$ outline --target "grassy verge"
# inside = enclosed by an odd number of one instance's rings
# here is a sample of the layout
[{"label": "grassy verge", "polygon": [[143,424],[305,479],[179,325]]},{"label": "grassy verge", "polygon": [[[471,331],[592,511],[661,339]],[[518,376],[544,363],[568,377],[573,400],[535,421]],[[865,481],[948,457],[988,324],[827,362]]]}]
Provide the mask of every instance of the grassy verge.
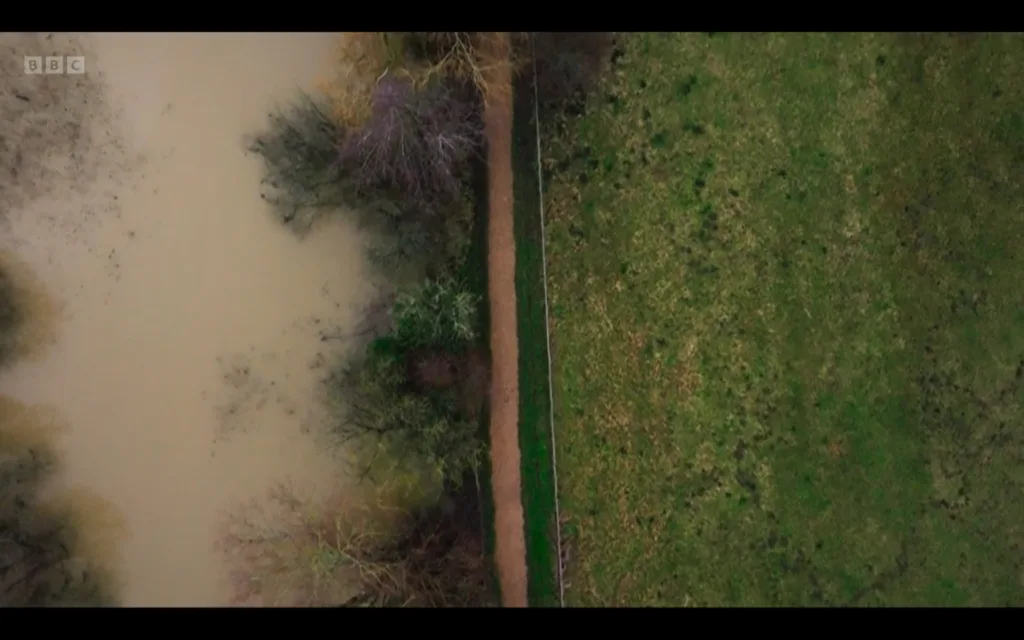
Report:
[{"label": "grassy verge", "polygon": [[1024,315],[1019,283],[1024,279],[1021,171],[1024,167],[1024,42],[1011,36],[866,34],[661,34],[632,34],[620,43],[614,71],[583,114],[546,139],[549,280],[554,328],[561,498],[576,532],[569,604],[591,605],[1020,605],[1024,600],[1022,460],[1024,456]]},{"label": "grassy verge", "polygon": [[[490,324],[488,294],[487,226],[488,222],[487,169],[485,161],[479,160],[473,163],[471,191],[474,209],[474,217],[470,246],[462,276],[467,284],[469,291],[478,297],[480,334],[477,345],[489,354],[490,340]],[[475,480],[478,484],[480,493],[480,506],[483,520],[485,553],[493,563],[494,545],[494,510],[490,458],[486,455],[482,457]],[[480,438],[489,445],[489,412],[486,406],[480,417]],[[500,590],[495,572],[494,590],[500,601]]]},{"label": "grassy verge", "polygon": [[556,523],[552,462],[544,297],[542,239],[536,160],[537,156],[532,77],[526,76],[516,83],[513,132],[514,208],[516,240],[516,286],[518,321],[520,413],[519,426],[528,571],[528,595],[531,606],[558,606]]}]

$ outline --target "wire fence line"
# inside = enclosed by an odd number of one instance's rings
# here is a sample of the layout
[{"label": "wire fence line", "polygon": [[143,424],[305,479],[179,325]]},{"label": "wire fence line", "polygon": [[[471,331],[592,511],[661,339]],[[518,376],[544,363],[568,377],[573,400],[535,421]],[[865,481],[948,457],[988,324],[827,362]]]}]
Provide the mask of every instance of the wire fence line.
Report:
[{"label": "wire fence line", "polygon": [[531,37],[531,49],[533,65],[534,121],[536,137],[536,166],[541,239],[543,291],[545,322],[546,352],[548,375],[549,413],[549,424],[551,443],[551,457],[556,529],[557,577],[559,596],[559,606],[564,608],[565,604],[564,597],[565,593],[561,521],[561,513],[559,503],[556,442],[554,412],[553,373],[547,274],[545,216],[544,212],[542,160],[536,59],[535,50],[535,43]]}]

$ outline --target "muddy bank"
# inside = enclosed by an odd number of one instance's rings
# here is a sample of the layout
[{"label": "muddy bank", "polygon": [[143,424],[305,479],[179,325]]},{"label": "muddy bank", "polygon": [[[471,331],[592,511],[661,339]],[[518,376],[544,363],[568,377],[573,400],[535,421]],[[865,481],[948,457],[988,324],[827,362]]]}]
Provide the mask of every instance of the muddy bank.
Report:
[{"label": "muddy bank", "polygon": [[337,40],[326,34],[107,34],[42,43],[11,35],[0,36],[0,48],[7,52],[72,49],[87,56],[87,76],[25,76],[5,62],[4,79],[17,84],[16,104],[4,102],[3,140],[33,139],[36,146],[3,147],[0,159],[8,175],[0,194],[4,220],[0,246],[29,266],[57,304],[58,331],[45,355],[10,370],[0,382],[0,391],[27,403],[53,405],[69,426],[60,439],[65,483],[93,492],[118,507],[127,530],[114,558],[122,584],[121,599],[127,605],[216,605],[228,600],[223,568],[212,544],[224,511],[284,480],[311,497],[347,482],[341,465],[315,439],[322,417],[317,404],[322,367],[344,343],[319,339],[322,334],[345,335],[359,321],[358,308],[370,291],[359,236],[340,219],[301,242],[273,221],[260,197],[261,162],[244,154],[243,137],[263,127],[270,109],[316,79]]}]

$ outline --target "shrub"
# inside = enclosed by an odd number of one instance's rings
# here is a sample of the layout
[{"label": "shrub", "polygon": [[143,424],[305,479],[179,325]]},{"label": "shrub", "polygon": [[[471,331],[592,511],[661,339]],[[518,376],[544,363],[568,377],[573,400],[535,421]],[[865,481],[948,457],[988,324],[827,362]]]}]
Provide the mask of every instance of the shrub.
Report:
[{"label": "shrub", "polygon": [[468,176],[469,158],[480,148],[482,126],[471,98],[449,83],[435,82],[417,90],[410,82],[386,76],[374,90],[372,113],[360,128],[351,131],[328,116],[328,107],[305,94],[287,109],[271,116],[269,130],[253,138],[248,148],[263,157],[266,169],[264,197],[272,206],[279,219],[300,235],[308,232],[325,211],[350,210],[375,241],[370,248],[370,256],[377,265],[392,273],[397,265],[410,263],[439,274],[466,249],[459,239],[468,236],[473,207],[461,188]]},{"label": "shrub", "polygon": [[[477,299],[452,277],[468,254],[474,207],[465,185],[483,142],[480,81],[482,71],[472,46],[478,39],[456,35],[446,54],[434,62],[419,58],[409,34],[347,34],[356,89],[330,106],[305,97],[288,112],[273,117],[270,130],[251,145],[267,162],[267,183],[278,191],[270,198],[282,220],[301,233],[309,229],[322,211],[331,208],[353,209],[358,221],[371,231],[370,257],[390,275],[411,265],[429,280],[411,288],[398,287],[397,297],[383,296],[391,317],[374,312],[357,334],[379,336],[382,325],[391,324],[392,334],[372,340],[362,358],[336,370],[327,383],[341,410],[334,432],[374,478],[403,485],[429,486],[433,482],[450,490],[464,488],[464,479],[475,474],[484,451],[478,420],[489,386],[487,357],[470,349],[478,334]],[[368,524],[326,527],[307,520],[287,526],[306,533],[232,538],[237,553],[252,553],[243,564],[262,567],[259,572],[301,573],[285,583],[305,584],[272,599],[318,601],[325,592],[337,600],[343,576],[355,577],[359,588],[348,604],[445,606],[483,603],[490,589],[480,530],[470,537],[449,511],[433,509],[401,519],[397,536],[377,534]],[[301,538],[313,549],[296,562],[262,546],[263,541],[287,547]],[[318,568],[312,575],[303,568],[308,565]]]},{"label": "shrub", "polygon": [[477,298],[463,289],[456,280],[446,278],[427,282],[400,292],[394,300],[391,312],[393,333],[370,342],[362,359],[341,366],[328,381],[329,389],[345,412],[337,421],[335,433],[345,444],[364,444],[376,454],[402,459],[412,456],[422,461],[442,480],[458,483],[463,475],[477,467],[483,451],[477,422],[480,412],[480,389],[486,390],[487,367],[479,364],[480,357],[470,348],[478,335]]},{"label": "shrub", "polygon": [[480,496],[477,489],[464,484],[465,490],[445,499],[441,505],[419,510],[400,518],[396,525],[397,532],[386,536],[372,535],[370,527],[350,528],[348,535],[339,537],[344,554],[358,570],[358,592],[342,606],[365,606],[394,607],[410,606],[431,607],[482,607],[497,606],[489,560],[485,555],[483,525],[480,512]]},{"label": "shrub", "polygon": [[[482,124],[472,98],[451,84],[438,80],[418,89],[408,80],[385,76],[374,90],[372,113],[360,130],[347,136],[339,151],[339,159],[347,180],[353,180],[356,191],[351,201],[365,207],[374,207],[379,238],[370,255],[378,265],[394,265],[400,262],[416,264],[434,274],[446,272],[464,253],[472,219],[472,203],[462,189],[468,177],[470,157],[477,152],[482,141]],[[380,207],[379,202],[388,202],[391,207]]]},{"label": "shrub", "polygon": [[498,32],[411,32],[404,34],[407,54],[406,59],[418,64],[409,65],[418,77],[425,78],[440,76],[460,81],[472,86],[482,98],[486,99],[488,95],[498,90],[506,90],[509,88],[494,86],[491,81],[494,76],[491,72],[500,66],[510,66],[514,70],[523,66],[525,59],[507,56],[496,57],[493,52],[503,50],[505,34]]},{"label": "shrub", "polygon": [[324,105],[305,94],[286,110],[272,115],[269,130],[253,139],[248,148],[264,157],[268,174],[263,181],[277,192],[263,196],[277,206],[282,220],[303,232],[313,222],[312,209],[345,206],[377,209],[398,219],[431,214],[457,200],[466,171],[465,162],[482,143],[482,127],[475,107],[455,88],[445,82],[435,82],[417,90],[410,81],[388,76],[382,79],[373,93],[371,115],[360,129],[350,131],[330,118]]},{"label": "shrub", "polygon": [[[532,74],[536,64],[539,99],[546,106],[560,106],[591,90],[610,60],[614,44],[614,34],[606,32],[519,32],[511,34],[513,48],[508,61],[486,60],[497,33],[484,32],[411,32],[404,35],[403,47],[399,49],[392,43],[390,51],[403,51],[401,57],[391,54],[389,65],[402,64],[415,77],[430,77],[438,75],[470,82],[483,94],[495,88],[487,86],[488,67],[497,64],[509,64],[515,72]],[[398,34],[391,34],[385,41],[394,43]]]},{"label": "shrub", "polygon": [[332,537],[347,509],[344,504],[312,505],[298,498],[289,486],[282,484],[271,489],[266,500],[253,500],[230,512],[217,536],[214,548],[225,557],[232,588],[232,604],[246,606],[333,606],[348,599],[355,593],[353,577],[341,561]]},{"label": "shrub", "polygon": [[489,70],[498,65],[521,66],[526,60],[493,59],[490,55],[494,44],[502,40],[503,34],[496,32],[378,32],[374,33],[345,33],[340,50],[342,65],[348,73],[338,74],[344,78],[336,90],[330,91],[336,98],[337,113],[345,123],[360,124],[368,111],[369,95],[373,85],[387,74],[411,81],[417,88],[441,79],[447,82],[455,82],[483,98],[495,88],[488,85]]},{"label": "shrub", "polygon": [[[56,457],[48,442],[56,423],[44,412],[24,405],[0,395],[0,606],[105,605],[113,602],[108,575],[82,556],[72,510],[58,503],[41,499],[42,489],[56,467]],[[24,266],[4,254],[0,259],[0,365],[8,364],[12,359],[30,354],[39,343],[51,337],[52,309]]]},{"label": "shrub", "polygon": [[299,498],[283,485],[272,492],[268,501],[252,504],[231,514],[216,546],[227,556],[237,604],[293,606],[486,606],[495,603],[489,565],[483,551],[483,534],[479,518],[478,494],[474,488],[446,500],[443,507],[417,508],[409,513],[385,505],[389,498],[379,495],[370,508],[353,509],[345,500],[317,506]]},{"label": "shrub", "polygon": [[339,122],[352,129],[360,128],[370,115],[373,93],[379,79],[392,69],[403,68],[406,48],[403,35],[384,32],[351,32],[341,34],[333,77],[320,86],[330,103],[332,116]]},{"label": "shrub", "polygon": [[462,416],[457,389],[451,389],[430,393],[419,393],[410,386],[405,361],[396,351],[393,340],[383,339],[372,343],[365,358],[343,368],[333,376],[331,383],[347,410],[336,423],[336,435],[348,445],[362,445],[368,456],[363,472],[371,470],[377,456],[425,464],[439,479],[458,483],[466,473],[478,467],[483,451],[478,424]]},{"label": "shrub", "polygon": [[17,359],[35,355],[41,347],[53,340],[55,333],[57,316],[51,300],[47,297],[29,269],[6,253],[0,253],[0,368]]},{"label": "shrub", "polygon": [[270,115],[270,125],[265,133],[255,136],[248,145],[249,150],[263,157],[266,169],[263,197],[270,203],[281,220],[299,233],[307,232],[323,210],[353,205],[350,200],[354,187],[346,178],[337,158],[337,149],[346,132],[326,114],[324,106],[306,94],[302,94],[297,101],[281,111]]},{"label": "shrub", "polygon": [[536,65],[537,97],[544,106],[558,108],[592,90],[608,65],[614,46],[614,34],[606,32],[545,32],[532,34],[532,42],[519,42],[520,46],[532,52]]},{"label": "shrub", "polygon": [[38,436],[46,434],[40,414],[4,397],[0,397],[0,606],[92,606],[113,604],[107,574],[81,556],[71,512],[53,503],[45,503],[40,497],[42,488],[54,470],[56,459],[52,449]]},{"label": "shrub", "polygon": [[426,209],[425,213],[432,213],[456,200],[463,184],[466,160],[478,149],[482,139],[482,125],[474,104],[468,102],[448,83],[437,81],[417,90],[410,81],[388,75],[380,80],[373,95],[371,114],[362,129],[347,136],[339,151],[339,161],[361,190],[368,192],[383,191],[401,193],[407,209]]},{"label": "shrub", "polygon": [[0,269],[0,363],[6,363],[17,349],[17,337],[23,325],[24,318],[22,310],[17,303],[14,285],[5,269]]},{"label": "shrub", "polygon": [[431,280],[400,293],[396,298],[392,312],[395,324],[394,338],[404,351],[423,348],[442,350],[454,353],[461,351],[477,338],[479,297],[465,290],[457,281],[449,278]]}]

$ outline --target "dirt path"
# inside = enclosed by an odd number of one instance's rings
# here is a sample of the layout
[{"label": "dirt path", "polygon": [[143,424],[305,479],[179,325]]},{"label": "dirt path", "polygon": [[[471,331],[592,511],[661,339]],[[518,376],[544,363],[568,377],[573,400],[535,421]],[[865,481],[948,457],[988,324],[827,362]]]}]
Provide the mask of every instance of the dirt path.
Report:
[{"label": "dirt path", "polygon": [[521,473],[518,434],[518,355],[515,274],[515,245],[513,219],[512,124],[511,70],[508,65],[509,45],[507,36],[495,40],[491,51],[485,53],[489,59],[507,61],[492,69],[491,87],[484,113],[485,131],[488,143],[489,199],[488,256],[491,330],[492,378],[490,429],[493,500],[495,508],[495,559],[504,607],[527,607],[527,575],[523,510],[521,498]]}]

